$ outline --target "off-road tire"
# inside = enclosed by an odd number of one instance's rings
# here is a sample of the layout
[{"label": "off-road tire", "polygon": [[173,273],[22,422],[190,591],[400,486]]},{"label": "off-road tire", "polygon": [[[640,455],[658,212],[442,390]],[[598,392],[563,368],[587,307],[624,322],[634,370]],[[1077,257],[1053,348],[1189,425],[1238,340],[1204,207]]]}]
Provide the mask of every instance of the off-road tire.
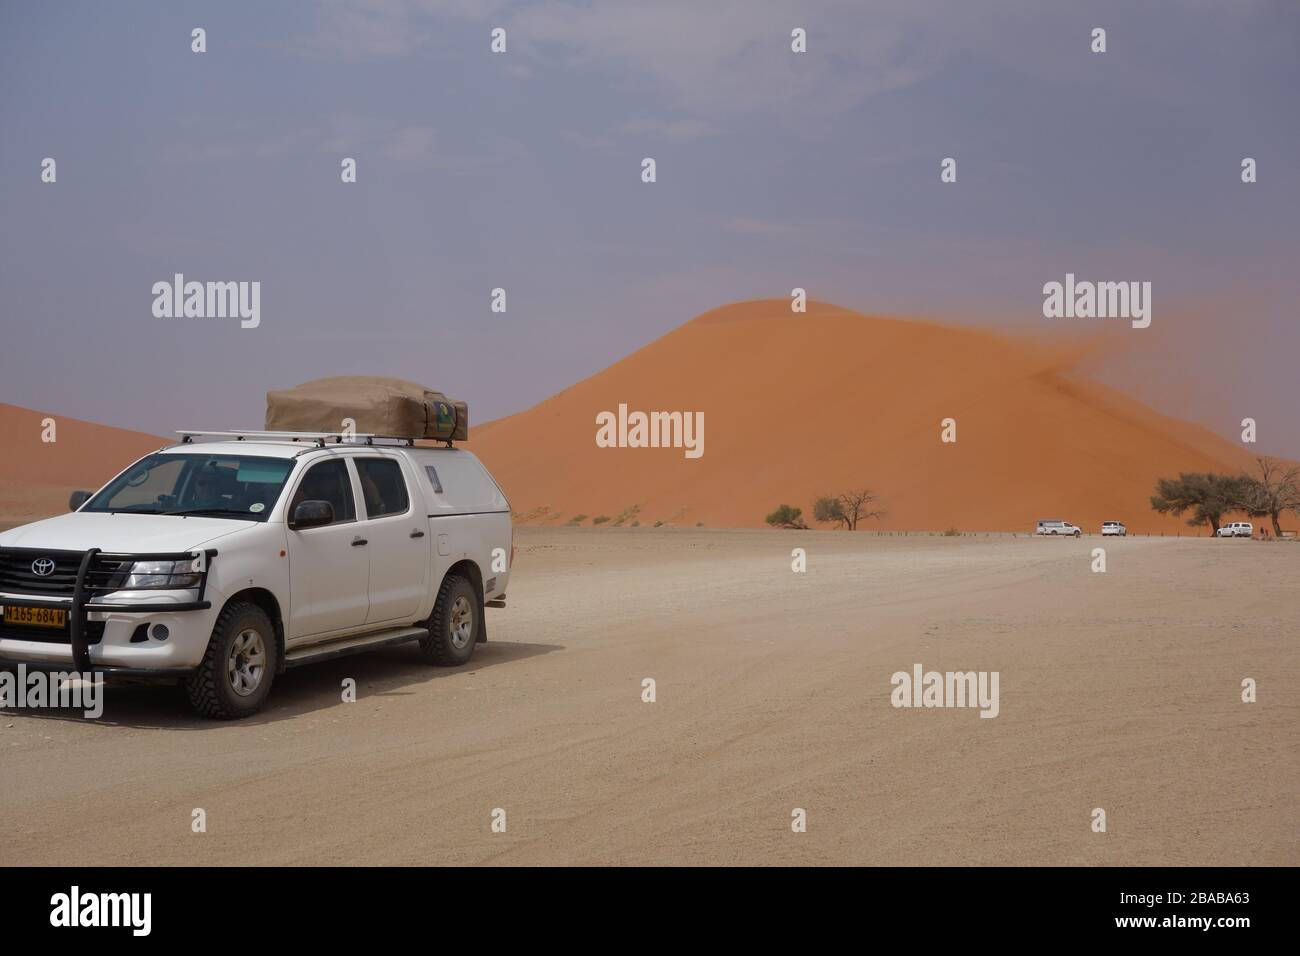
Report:
[{"label": "off-road tire", "polygon": [[433,612],[428,622],[429,636],[419,640],[420,653],[424,660],[439,666],[457,666],[466,663],[472,655],[476,643],[484,628],[484,612],[481,597],[469,580],[458,575],[448,575],[441,585]]},{"label": "off-road tire", "polygon": [[[211,719],[230,720],[248,717],[259,711],[268,696],[279,662],[279,654],[273,625],[267,614],[254,603],[234,602],[225,607],[218,618],[203,659],[196,672],[183,682],[191,705],[198,714]],[[236,641],[245,640],[248,632],[254,632],[260,639],[262,663],[258,682],[251,692],[244,694],[236,690],[230,674],[231,658]]]}]

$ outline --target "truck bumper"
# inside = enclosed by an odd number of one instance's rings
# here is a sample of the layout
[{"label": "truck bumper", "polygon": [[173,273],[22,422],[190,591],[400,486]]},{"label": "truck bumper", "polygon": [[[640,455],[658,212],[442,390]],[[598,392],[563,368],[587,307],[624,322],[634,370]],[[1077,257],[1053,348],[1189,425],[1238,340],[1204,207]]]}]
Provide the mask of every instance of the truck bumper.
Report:
[{"label": "truck bumper", "polygon": [[[83,631],[88,661],[78,661],[68,634],[56,634],[32,640],[30,635],[16,636],[7,629],[0,628],[0,665],[26,664],[29,669],[88,669],[93,672],[114,673],[125,676],[176,677],[192,672],[203,659],[222,601],[218,599],[186,605],[149,604],[142,607],[97,611],[87,610]],[[168,633],[165,640],[154,637],[156,625],[163,625]]]},{"label": "truck bumper", "polygon": [[[166,675],[195,668],[202,660],[225,596],[208,592],[208,570],[217,550],[205,550],[203,572],[196,590],[124,591],[120,585],[94,577],[105,573],[94,565],[104,553],[93,547],[80,554],[71,600],[18,593],[3,593],[0,600],[5,607],[47,607],[66,611],[66,626],[46,630],[0,620],[0,660],[8,664],[49,665],[67,670]],[[172,554],[111,555],[128,560],[183,560],[196,557],[197,551]],[[123,595],[115,602],[110,599],[114,594]]]}]

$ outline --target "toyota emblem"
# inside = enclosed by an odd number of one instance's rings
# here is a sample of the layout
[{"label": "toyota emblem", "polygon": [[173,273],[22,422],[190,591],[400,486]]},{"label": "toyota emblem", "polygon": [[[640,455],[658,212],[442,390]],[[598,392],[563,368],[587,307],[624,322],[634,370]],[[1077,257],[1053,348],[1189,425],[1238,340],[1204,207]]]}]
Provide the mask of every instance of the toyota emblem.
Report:
[{"label": "toyota emblem", "polygon": [[56,565],[54,560],[49,558],[41,558],[34,561],[31,566],[33,573],[39,576],[48,576],[54,572]]}]

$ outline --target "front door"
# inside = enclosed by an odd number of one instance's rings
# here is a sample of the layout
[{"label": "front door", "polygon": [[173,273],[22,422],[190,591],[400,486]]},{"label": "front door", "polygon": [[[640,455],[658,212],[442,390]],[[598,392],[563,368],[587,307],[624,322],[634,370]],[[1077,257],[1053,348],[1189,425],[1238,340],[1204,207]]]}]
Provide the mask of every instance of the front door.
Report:
[{"label": "front door", "polygon": [[[367,586],[369,576],[370,552],[357,518],[352,479],[345,457],[315,463],[306,471],[291,499],[286,517],[291,586],[291,603],[285,645],[290,646],[364,625],[369,605]],[[308,500],[322,500],[331,503],[335,516],[332,524],[298,530],[292,527],[293,513],[299,503]]]}]

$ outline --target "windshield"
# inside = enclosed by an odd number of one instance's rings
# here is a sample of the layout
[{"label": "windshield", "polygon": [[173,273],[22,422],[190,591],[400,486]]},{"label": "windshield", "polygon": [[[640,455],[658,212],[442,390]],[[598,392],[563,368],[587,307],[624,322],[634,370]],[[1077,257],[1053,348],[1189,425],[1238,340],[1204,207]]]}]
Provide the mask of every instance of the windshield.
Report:
[{"label": "windshield", "polygon": [[117,477],[84,505],[81,511],[182,515],[204,515],[266,521],[281,493],[294,463],[292,459],[234,455],[184,454],[153,454],[138,462]]}]

